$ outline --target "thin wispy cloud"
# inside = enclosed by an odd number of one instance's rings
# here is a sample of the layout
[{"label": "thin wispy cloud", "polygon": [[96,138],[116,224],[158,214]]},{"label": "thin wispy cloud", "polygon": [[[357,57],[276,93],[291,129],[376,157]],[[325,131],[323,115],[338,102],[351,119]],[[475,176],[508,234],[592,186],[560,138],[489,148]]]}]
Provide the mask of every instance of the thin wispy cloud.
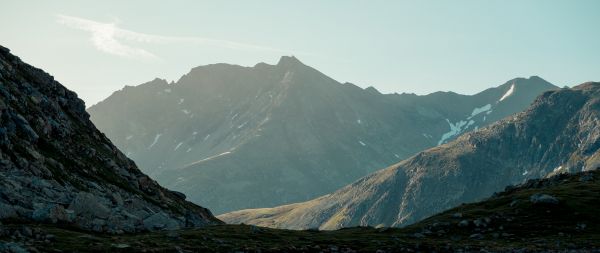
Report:
[{"label": "thin wispy cloud", "polygon": [[212,47],[217,47],[237,50],[258,51],[267,51],[287,54],[291,51],[263,46],[218,39],[195,37],[167,36],[141,33],[124,29],[118,27],[116,23],[104,23],[82,18],[59,14],[57,17],[57,22],[71,28],[88,32],[90,33],[90,39],[93,45],[100,51],[110,54],[127,58],[150,59],[158,59],[158,56],[142,48],[126,44],[127,41],[137,43],[160,44],[178,43],[199,44]]}]

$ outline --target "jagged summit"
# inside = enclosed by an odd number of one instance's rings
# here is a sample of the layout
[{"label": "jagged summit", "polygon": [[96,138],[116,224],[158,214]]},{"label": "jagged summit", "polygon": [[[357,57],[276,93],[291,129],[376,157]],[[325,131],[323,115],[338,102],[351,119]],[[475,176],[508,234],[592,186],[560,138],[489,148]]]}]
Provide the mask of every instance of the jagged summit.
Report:
[{"label": "jagged summit", "polygon": [[169,84],[166,79],[164,79],[156,77],[156,78],[151,81],[142,84],[140,85],[145,85],[149,86],[158,87],[162,86],[169,85]]},{"label": "jagged summit", "polygon": [[68,224],[87,230],[116,233],[201,226],[221,223],[206,209],[186,201],[183,194],[165,189],[138,169],[135,163],[118,150],[90,121],[83,102],[75,93],[67,89],[43,71],[24,63],[5,48],[0,46],[0,219],[17,219],[30,221]]},{"label": "jagged summit", "polygon": [[450,141],[464,133],[493,122],[525,108],[542,92],[556,87],[550,86],[539,86],[529,92],[518,92],[507,102],[495,103],[507,90],[495,88],[471,96],[448,93],[424,96],[384,95],[372,88],[363,89],[350,83],[342,84],[291,56],[283,56],[277,65],[260,64],[250,67],[220,64],[201,67],[185,75],[176,83],[167,87],[154,88],[140,86],[112,96],[88,110],[97,126],[148,173],[166,185],[187,194],[189,199],[210,207],[216,214],[246,208],[272,206],[307,200],[334,190],[374,171],[438,144]]},{"label": "jagged summit", "polygon": [[282,56],[279,61],[278,60],[277,66],[286,67],[290,67],[300,65],[304,65],[303,63],[294,56]]}]

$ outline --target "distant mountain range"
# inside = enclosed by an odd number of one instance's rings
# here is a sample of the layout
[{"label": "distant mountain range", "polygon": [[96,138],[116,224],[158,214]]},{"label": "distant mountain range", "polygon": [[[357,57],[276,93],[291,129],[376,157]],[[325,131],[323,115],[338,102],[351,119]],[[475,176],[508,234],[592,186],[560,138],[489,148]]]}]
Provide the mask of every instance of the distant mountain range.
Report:
[{"label": "distant mountain range", "polygon": [[134,87],[128,86],[88,109],[92,120],[108,137],[146,172],[168,187],[186,193],[191,201],[207,206],[217,213],[249,208],[266,207],[307,200],[333,191],[357,179],[428,148],[450,141],[463,133],[482,127],[524,109],[542,92],[558,88],[538,77],[517,78],[472,96],[462,95],[450,92],[438,92],[423,96],[411,94],[382,94],[372,87],[363,89],[349,83],[339,83],[293,57],[282,57],[276,66],[260,63],[253,67],[218,64],[196,67],[173,84],[159,79]]},{"label": "distant mountain range", "polygon": [[531,106],[523,112],[504,119],[487,127],[468,133],[449,143],[429,149],[399,163],[360,179],[353,183],[334,192],[306,202],[271,208],[244,210],[217,216],[223,220],[230,223],[241,223],[280,228],[303,229],[309,228],[332,229],[353,226],[402,226],[413,223],[441,211],[463,203],[479,200],[503,189],[508,185],[523,182],[529,179],[545,177],[561,173],[594,170],[600,166],[600,83],[585,83],[576,87],[546,92],[539,96]]},{"label": "distant mountain range", "polygon": [[[508,102],[517,98],[525,83],[543,82],[540,78],[517,79],[488,92],[500,89],[489,104],[473,108],[462,123],[452,125],[452,134],[441,133],[439,142],[446,143],[419,153],[388,168],[369,175],[335,192],[310,201],[273,208],[242,210],[218,216],[232,223],[242,222],[272,227],[329,229],[361,225],[378,227],[356,227],[332,231],[271,229],[252,225],[223,225],[209,210],[187,201],[185,194],[164,188],[142,172],[93,125],[82,101],[48,74],[25,63],[0,45],[0,252],[174,251],[225,252],[249,251],[286,252],[405,252],[540,251],[597,251],[600,244],[600,219],[597,215],[600,181],[600,83],[585,83],[576,87],[543,92],[525,111],[505,118],[484,127],[479,122],[486,122]],[[326,142],[316,145],[307,133],[318,134],[313,116],[319,114],[306,108],[323,110],[327,116],[336,115],[334,126],[369,136],[379,136],[371,132],[359,132],[354,124],[383,124],[383,119],[361,110],[370,100],[360,100],[362,95],[326,96],[332,102],[294,103],[286,100],[298,95],[290,91],[271,109],[257,131],[235,150],[181,169],[164,170],[161,174],[188,172],[244,151],[248,154],[260,154],[262,150],[251,153],[249,148],[276,137],[278,127],[288,130],[286,138],[309,147],[328,147]],[[404,99],[405,104],[392,107],[404,118],[418,106]],[[292,123],[302,123],[295,115],[304,111],[303,118],[311,131],[294,131]],[[400,95],[423,99],[428,96],[379,94],[389,106]],[[344,140],[333,129],[317,141]],[[162,133],[150,141],[148,149],[161,146]],[[362,117],[354,123],[347,122],[349,113],[342,108]],[[233,123],[237,117],[253,118],[248,115],[228,116],[224,122]],[[253,176],[248,182],[266,182],[270,180]],[[304,82],[294,83],[291,78],[288,91]],[[365,149],[370,148],[361,136],[359,144]],[[360,105],[349,106],[350,101],[363,101]],[[481,203],[459,204],[485,198]],[[403,226],[420,221],[401,229],[382,226]],[[293,137],[292,133],[303,133],[305,138]],[[344,85],[359,93],[366,90]],[[314,171],[314,176],[328,176]]]},{"label": "distant mountain range", "polygon": [[[5,48],[0,46],[0,220],[36,223],[52,223],[82,229],[115,234],[163,229],[175,229],[187,227],[198,227],[221,223],[206,209],[185,201],[185,195],[165,189],[138,169],[135,164],[117,149],[90,121],[83,102],[71,91],[64,87],[51,76],[43,71],[24,63]],[[0,222],[0,238],[18,238],[23,233],[5,233]],[[0,251],[4,245],[0,242]],[[24,252],[18,250],[7,252]]]}]

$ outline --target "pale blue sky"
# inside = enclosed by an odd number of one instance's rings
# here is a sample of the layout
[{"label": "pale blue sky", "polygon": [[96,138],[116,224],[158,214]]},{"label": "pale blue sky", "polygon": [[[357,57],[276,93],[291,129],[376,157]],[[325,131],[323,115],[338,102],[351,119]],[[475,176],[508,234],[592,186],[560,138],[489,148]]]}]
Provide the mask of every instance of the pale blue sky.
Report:
[{"label": "pale blue sky", "polygon": [[600,1],[592,0],[553,1],[549,0],[511,1],[204,1],[19,1],[0,0],[0,44],[9,48],[27,62],[44,69],[69,88],[77,92],[90,106],[126,85],[137,85],[157,77],[176,80],[195,66],[221,62],[252,66],[259,62],[275,64],[281,55],[294,55],[302,61],[341,82],[352,82],[362,87],[373,86],[383,92],[409,92],[424,94],[440,90],[471,94],[516,77],[540,76],[557,85],[572,85],[591,80],[600,81]]}]

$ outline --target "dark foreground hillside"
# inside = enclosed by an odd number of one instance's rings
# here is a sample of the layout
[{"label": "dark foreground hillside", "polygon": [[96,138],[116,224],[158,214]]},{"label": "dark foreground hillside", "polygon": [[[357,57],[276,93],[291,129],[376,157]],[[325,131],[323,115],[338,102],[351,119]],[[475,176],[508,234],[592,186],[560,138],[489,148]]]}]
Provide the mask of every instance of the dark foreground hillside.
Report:
[{"label": "dark foreground hillside", "polygon": [[12,223],[3,225],[0,231],[0,250],[17,249],[64,252],[76,251],[167,252],[373,252],[450,252],[455,251],[478,252],[516,252],[555,251],[600,252],[600,217],[598,213],[600,206],[600,172],[596,170],[571,175],[561,174],[548,179],[530,181],[517,187],[511,187],[482,202],[461,205],[406,228],[380,228],[360,227],[331,231],[298,231],[271,229],[245,225],[219,225],[202,228],[123,235],[118,236],[85,232],[68,227]]},{"label": "dark foreground hillside", "polygon": [[83,229],[101,232],[116,233],[203,226],[220,223],[209,210],[186,201],[183,194],[166,189],[139,170],[137,166],[114,146],[90,121],[83,102],[74,93],[63,86],[47,73],[23,62],[0,45],[0,220],[15,219],[38,222],[68,224]]}]

